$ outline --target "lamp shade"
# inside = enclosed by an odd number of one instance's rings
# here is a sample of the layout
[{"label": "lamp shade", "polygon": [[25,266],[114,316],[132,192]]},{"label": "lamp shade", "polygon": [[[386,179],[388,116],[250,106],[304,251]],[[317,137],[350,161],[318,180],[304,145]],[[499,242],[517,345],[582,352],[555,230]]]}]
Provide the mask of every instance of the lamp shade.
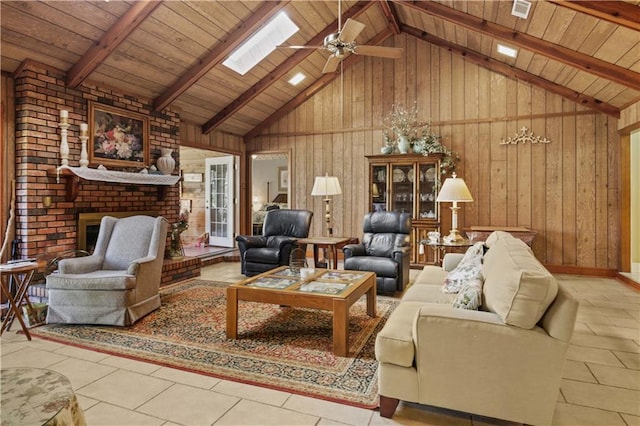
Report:
[{"label": "lamp shade", "polygon": [[315,178],[315,180],[311,195],[314,196],[322,196],[337,195],[342,194],[341,188],[337,177],[331,176],[325,175],[327,176],[319,176]]},{"label": "lamp shade", "polygon": [[446,179],[440,191],[436,200],[438,202],[472,202],[473,200],[470,192],[463,179],[456,177],[455,172],[452,177]]}]

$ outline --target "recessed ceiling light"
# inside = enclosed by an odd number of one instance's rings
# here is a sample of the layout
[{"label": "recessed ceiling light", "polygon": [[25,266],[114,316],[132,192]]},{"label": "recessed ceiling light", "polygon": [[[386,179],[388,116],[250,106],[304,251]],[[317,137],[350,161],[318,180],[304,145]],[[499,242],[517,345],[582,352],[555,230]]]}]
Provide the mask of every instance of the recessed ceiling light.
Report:
[{"label": "recessed ceiling light", "polygon": [[526,0],[514,0],[512,8],[512,15],[523,19],[527,19],[530,11],[531,6],[531,2]]},{"label": "recessed ceiling light", "polygon": [[517,50],[507,46],[501,44],[497,44],[497,52],[502,54],[513,58],[517,57]]},{"label": "recessed ceiling light", "polygon": [[272,19],[261,29],[251,37],[231,54],[222,64],[242,75],[246,73],[274,50],[277,46],[281,44],[298,31],[299,29],[285,13],[281,12]]},{"label": "recessed ceiling light", "polygon": [[292,85],[296,85],[305,79],[306,76],[300,72],[299,72],[293,76],[288,82]]}]

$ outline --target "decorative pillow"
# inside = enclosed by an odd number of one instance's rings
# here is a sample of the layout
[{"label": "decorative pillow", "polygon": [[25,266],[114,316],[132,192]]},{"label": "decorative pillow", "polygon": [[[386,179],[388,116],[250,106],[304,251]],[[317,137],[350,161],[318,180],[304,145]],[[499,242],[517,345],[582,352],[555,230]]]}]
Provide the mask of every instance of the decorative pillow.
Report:
[{"label": "decorative pillow", "polygon": [[487,238],[485,242],[486,247],[489,248],[497,241],[504,238],[513,238],[513,237],[509,232],[503,231],[499,231],[499,230],[491,233]]},{"label": "decorative pillow", "polygon": [[477,310],[482,304],[482,289],[483,283],[481,279],[472,279],[464,285],[457,295],[452,304],[454,308],[473,310]]},{"label": "decorative pillow", "polygon": [[460,262],[455,269],[450,272],[445,279],[442,291],[445,293],[458,293],[464,284],[473,279],[481,278],[483,250],[483,242],[478,242],[468,249]]}]

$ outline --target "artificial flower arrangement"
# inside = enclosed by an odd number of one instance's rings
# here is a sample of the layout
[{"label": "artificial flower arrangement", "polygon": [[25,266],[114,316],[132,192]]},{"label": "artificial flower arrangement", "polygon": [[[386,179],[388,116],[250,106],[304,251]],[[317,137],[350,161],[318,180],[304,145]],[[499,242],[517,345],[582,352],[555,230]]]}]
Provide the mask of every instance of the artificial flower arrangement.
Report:
[{"label": "artificial flower arrangement", "polygon": [[[384,120],[385,128],[383,132],[384,144],[382,151],[383,153],[390,154],[397,148],[401,138],[406,138],[412,148],[414,153],[418,153],[426,156],[430,154],[442,154],[441,164],[441,174],[444,175],[451,173],[455,170],[460,159],[459,155],[448,148],[440,142],[441,136],[436,135],[432,129],[431,122],[421,123],[417,120],[418,114],[417,105],[414,103],[413,109],[408,110],[396,105],[392,105],[392,110],[388,117]],[[401,153],[407,153],[406,149],[400,149]],[[391,138],[392,133],[396,138]]]},{"label": "artificial flower arrangement", "polygon": [[189,216],[188,211],[184,210],[180,212],[178,222],[171,224],[171,238],[169,250],[169,257],[174,258],[178,258],[184,256],[181,240],[180,234],[189,228],[188,220]]}]

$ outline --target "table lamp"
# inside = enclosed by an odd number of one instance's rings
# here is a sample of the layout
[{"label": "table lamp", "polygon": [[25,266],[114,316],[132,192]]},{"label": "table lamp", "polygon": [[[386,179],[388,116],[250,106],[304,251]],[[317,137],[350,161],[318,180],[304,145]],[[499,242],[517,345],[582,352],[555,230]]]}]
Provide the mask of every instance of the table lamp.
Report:
[{"label": "table lamp", "polygon": [[315,180],[311,195],[314,196],[324,196],[325,208],[325,220],[327,224],[328,232],[329,237],[333,235],[333,231],[331,225],[330,200],[329,196],[342,194],[341,188],[337,177],[333,176],[329,176],[328,175],[315,177]]},{"label": "table lamp", "polygon": [[463,241],[464,239],[460,234],[457,228],[457,224],[458,202],[472,202],[473,199],[468,188],[463,179],[457,177],[455,173],[453,173],[452,177],[446,179],[440,191],[436,200],[438,202],[452,202],[451,211],[452,209],[452,228],[449,234],[446,238],[450,242],[454,243]]}]

